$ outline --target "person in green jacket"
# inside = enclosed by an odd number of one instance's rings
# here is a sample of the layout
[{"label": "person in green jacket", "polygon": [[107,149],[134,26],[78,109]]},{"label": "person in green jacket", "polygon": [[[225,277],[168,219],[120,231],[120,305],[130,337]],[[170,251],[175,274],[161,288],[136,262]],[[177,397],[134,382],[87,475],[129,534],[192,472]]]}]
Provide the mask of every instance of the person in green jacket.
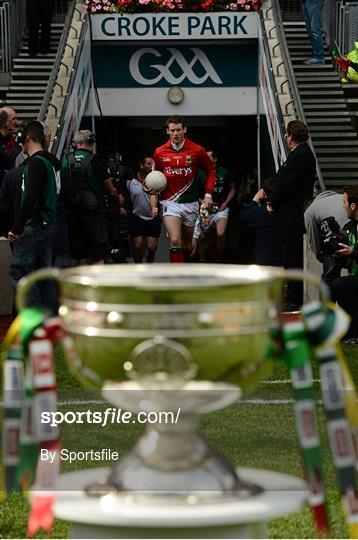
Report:
[{"label": "person in green jacket", "polygon": [[[8,240],[14,244],[12,262],[10,268],[10,278],[12,283],[15,288],[21,278],[40,268],[53,266],[53,248],[57,230],[58,198],[60,189],[59,172],[60,164],[56,157],[47,151],[47,144],[44,126],[41,122],[34,120],[25,125],[17,134],[17,140],[23,151],[29,158],[23,169],[22,184],[21,206],[15,222],[8,233]],[[31,304],[47,307],[56,313],[57,307],[55,287],[53,283],[43,282],[31,288]]]}]

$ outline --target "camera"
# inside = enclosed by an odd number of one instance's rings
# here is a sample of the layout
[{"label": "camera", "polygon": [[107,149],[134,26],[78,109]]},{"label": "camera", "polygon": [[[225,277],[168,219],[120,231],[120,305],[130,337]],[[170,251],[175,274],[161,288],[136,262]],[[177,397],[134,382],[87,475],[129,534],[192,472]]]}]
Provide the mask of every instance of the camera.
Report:
[{"label": "camera", "polygon": [[338,251],[343,248],[338,244],[342,244],[349,245],[349,240],[348,235],[346,231],[340,229],[338,224],[334,217],[328,217],[320,222],[320,235],[322,251],[328,254],[332,255]]}]

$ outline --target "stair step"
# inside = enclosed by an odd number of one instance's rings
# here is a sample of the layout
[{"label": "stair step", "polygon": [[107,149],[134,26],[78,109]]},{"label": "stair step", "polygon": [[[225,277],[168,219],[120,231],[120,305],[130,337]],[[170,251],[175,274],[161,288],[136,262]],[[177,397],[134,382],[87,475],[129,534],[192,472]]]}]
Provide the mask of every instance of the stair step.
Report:
[{"label": "stair step", "polygon": [[345,171],[344,174],[344,179],[337,177],[337,172],[329,172],[325,173],[324,178],[335,178],[335,180],[333,180],[339,184],[337,185],[344,185],[348,184],[347,179],[347,178],[351,178],[356,180],[357,176],[357,172],[355,171]]},{"label": "stair step", "polygon": [[337,141],[323,141],[317,142],[315,147],[319,148],[320,147],[325,146],[329,146],[333,147],[338,146],[344,146],[348,144],[351,146],[358,146],[358,138],[357,140],[351,141],[348,143],[345,141],[335,140]]},{"label": "stair step", "polygon": [[28,48],[27,46],[23,46],[17,58],[30,58],[32,59],[37,58],[35,59],[48,58],[55,57],[56,55],[59,43],[55,43],[57,44],[51,44],[50,48],[48,53],[44,54],[40,53],[35,57],[30,57],[29,55]]},{"label": "stair step", "polygon": [[[311,49],[311,45],[307,43],[308,44],[291,44],[288,40],[288,47],[291,52],[291,50],[296,51],[302,51],[302,48],[307,49]],[[328,51],[328,49],[329,48],[325,47],[325,50]]]},{"label": "stair step", "polygon": [[38,109],[28,112],[15,111],[17,112],[17,117],[19,121],[19,123],[22,123],[29,120],[37,117],[40,111],[40,108],[36,108]]},{"label": "stair step", "polygon": [[330,115],[336,113],[347,113],[348,114],[345,102],[342,104],[332,104],[328,102],[323,104],[318,101],[314,103],[308,103],[302,100],[303,108],[304,106],[305,115],[309,117],[311,115],[317,113],[318,116],[325,113]]},{"label": "stair step", "polygon": [[304,26],[305,28],[305,23],[302,21],[284,21],[283,24],[286,30],[286,27],[295,26]]},{"label": "stair step", "polygon": [[35,76],[39,76],[43,77],[46,76],[47,73],[43,71],[25,72],[22,71],[20,72],[17,71],[11,75],[16,76],[29,76],[27,75]]},{"label": "stair step", "polygon": [[26,100],[22,98],[18,99],[14,98],[11,99],[11,104],[16,108],[21,105],[31,107],[37,107],[42,105],[43,98],[40,97],[39,99],[30,99]]},{"label": "stair step", "polygon": [[308,38],[307,32],[306,30],[301,32],[297,31],[297,30],[287,33],[286,38],[288,42],[291,39],[298,39],[302,38],[307,40]]},{"label": "stair step", "polygon": [[342,109],[346,110],[346,103],[344,99],[340,100],[334,99],[330,99],[320,100],[318,95],[316,100],[305,98],[301,100],[304,105],[305,110],[313,109],[317,108],[318,109],[328,109],[332,108],[332,110]]},{"label": "stair step", "polygon": [[[331,71],[333,74],[333,69],[331,64],[320,64],[308,65],[301,63],[303,64],[298,64],[294,66],[294,69],[302,73],[302,71],[309,73],[315,70],[318,70],[327,72]],[[305,60],[306,58],[302,59]]]},{"label": "stair step", "polygon": [[[49,53],[52,53],[56,52],[60,42],[60,39],[51,38],[49,45]],[[25,43],[21,48],[21,52],[24,53],[29,53],[29,48],[27,44]],[[43,54],[39,51],[38,54],[39,57],[43,57],[47,55]]]},{"label": "stair step", "polygon": [[322,82],[317,80],[316,84],[313,80],[312,82],[297,83],[300,89],[300,94],[303,95],[310,93],[310,89],[311,90],[316,92],[319,91],[319,95],[329,95],[337,93],[338,94],[343,95],[344,93],[342,89],[340,83],[336,82],[325,83],[322,91]]},{"label": "stair step", "polygon": [[314,83],[321,84],[323,90],[325,83],[336,83],[340,84],[336,72],[331,72],[320,75],[320,79],[317,81],[317,74],[311,72],[302,74],[296,74],[295,78],[298,83]]},{"label": "stair step", "polygon": [[[343,116],[346,117],[350,117],[351,113],[347,111],[330,111],[329,114],[330,117],[338,116],[339,117]],[[315,116],[318,117],[323,117],[327,115],[327,111],[307,111],[306,116],[309,117]]]},{"label": "stair step", "polygon": [[26,91],[35,92],[37,91],[42,93],[42,92],[46,90],[46,84],[42,85],[34,86],[10,86],[8,96],[13,95],[24,95],[35,95],[33,94],[27,94],[29,93],[23,94],[19,94],[19,92]]},{"label": "stair step", "polygon": [[[351,124],[346,124],[348,125],[342,125],[337,127],[337,129],[333,132],[337,134],[337,137],[343,132],[351,134],[357,135],[353,128]],[[309,129],[312,134],[316,133],[320,133],[324,134],[325,132],[325,127],[328,130],[334,128],[329,126],[315,125],[310,125]]]},{"label": "stair step", "polygon": [[14,62],[15,64],[19,64],[21,65],[31,63],[48,64],[53,62],[53,58],[54,57],[42,55],[44,56],[28,57],[30,56],[18,57],[14,58]]},{"label": "stair step", "polygon": [[301,45],[310,45],[310,42],[307,36],[305,35],[301,35],[303,36],[289,37],[288,40],[286,35],[286,39],[288,47],[289,48],[296,45],[298,46]]},{"label": "stair step", "polygon": [[34,105],[17,105],[16,110],[17,111],[27,111],[38,110],[38,106]]},{"label": "stair step", "polygon": [[49,72],[51,72],[52,68],[52,63],[49,65],[44,65],[33,63],[35,64],[28,64],[14,65],[14,67],[12,70],[12,74],[16,74],[17,73],[21,70],[26,72],[30,72],[34,70],[40,71],[44,73]]},{"label": "stair step", "polygon": [[324,102],[330,102],[334,103],[335,102],[346,103],[349,98],[345,98],[343,92],[334,90],[328,91],[319,91],[317,87],[317,89],[307,90],[301,91],[299,87],[301,99],[306,100],[311,100],[315,97],[317,100],[320,98],[324,100]]},{"label": "stair step", "polygon": [[343,119],[326,117],[327,118],[315,118],[313,117],[308,120],[306,119],[310,131],[319,130],[317,131],[322,131],[326,129],[329,130],[336,130],[339,132],[344,130],[354,132],[353,126],[350,118],[341,118]]},{"label": "stair step", "polygon": [[7,98],[23,98],[27,99],[34,98],[36,99],[40,97],[43,92],[44,89],[42,87],[41,90],[39,92],[35,93],[31,92],[32,93],[26,92],[28,93],[20,92],[13,92],[11,91],[7,93]]},{"label": "stair step", "polygon": [[344,162],[338,160],[334,163],[326,163],[322,162],[321,164],[321,159],[319,159],[320,167],[323,174],[323,176],[326,172],[331,172],[335,170],[337,171],[344,169],[346,173],[347,170],[351,171],[355,171],[356,176],[358,173],[358,162],[346,163],[345,159]]},{"label": "stair step", "polygon": [[320,165],[337,164],[340,166],[344,166],[346,164],[358,164],[358,157],[352,156],[351,157],[347,157],[344,159],[344,163],[336,157],[321,158],[320,161]]},{"label": "stair step", "polygon": [[34,81],[28,80],[28,78],[24,79],[16,79],[11,81],[11,85],[14,84],[17,86],[18,85],[26,85],[27,88],[30,84],[41,86],[46,85],[46,83],[44,82],[38,81]]},{"label": "stair step", "polygon": [[313,131],[310,129],[311,134],[311,138],[314,139],[318,140],[328,138],[330,139],[333,138],[338,140],[342,138],[343,139],[347,140],[352,139],[353,141],[358,140],[357,134],[353,132],[349,132],[329,131],[323,131],[317,132]]},{"label": "stair step", "polygon": [[307,68],[318,67],[325,68],[326,66],[332,69],[332,65],[329,63],[330,59],[329,57],[325,57],[325,64],[319,64],[309,65],[305,64],[305,60],[306,61],[311,57],[310,55],[300,56],[291,55],[291,60],[294,67],[296,67],[296,65],[301,65],[302,63],[302,66]]},{"label": "stair step", "polygon": [[321,148],[320,146],[316,145],[315,146],[315,152],[317,156],[321,156],[322,155],[327,154],[331,155],[335,153],[335,150],[337,150],[337,160],[341,160],[344,155],[352,155],[352,153],[356,153],[357,152],[357,148],[356,146],[352,147],[351,145],[347,146],[345,143],[342,147],[336,149],[336,147],[332,148]]}]

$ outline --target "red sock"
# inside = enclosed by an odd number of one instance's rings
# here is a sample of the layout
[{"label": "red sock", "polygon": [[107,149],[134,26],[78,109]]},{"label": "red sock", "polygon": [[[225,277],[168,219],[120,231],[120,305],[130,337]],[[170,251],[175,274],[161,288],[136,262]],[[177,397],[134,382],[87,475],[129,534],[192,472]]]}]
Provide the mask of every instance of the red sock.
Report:
[{"label": "red sock", "polygon": [[169,251],[170,262],[173,263],[184,263],[184,259],[182,251],[180,247],[171,247]]}]

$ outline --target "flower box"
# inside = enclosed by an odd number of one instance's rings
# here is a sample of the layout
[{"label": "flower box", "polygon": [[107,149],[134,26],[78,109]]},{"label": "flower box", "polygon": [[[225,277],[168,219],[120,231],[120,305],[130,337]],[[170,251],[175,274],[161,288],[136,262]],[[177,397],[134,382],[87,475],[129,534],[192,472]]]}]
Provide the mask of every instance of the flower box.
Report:
[{"label": "flower box", "polygon": [[237,11],[245,12],[252,11],[258,11],[261,6],[261,0],[234,0],[230,1],[226,0],[85,0],[86,9],[89,13],[94,14],[118,13],[122,14],[129,13],[169,13],[192,12],[196,13],[200,12]]}]

